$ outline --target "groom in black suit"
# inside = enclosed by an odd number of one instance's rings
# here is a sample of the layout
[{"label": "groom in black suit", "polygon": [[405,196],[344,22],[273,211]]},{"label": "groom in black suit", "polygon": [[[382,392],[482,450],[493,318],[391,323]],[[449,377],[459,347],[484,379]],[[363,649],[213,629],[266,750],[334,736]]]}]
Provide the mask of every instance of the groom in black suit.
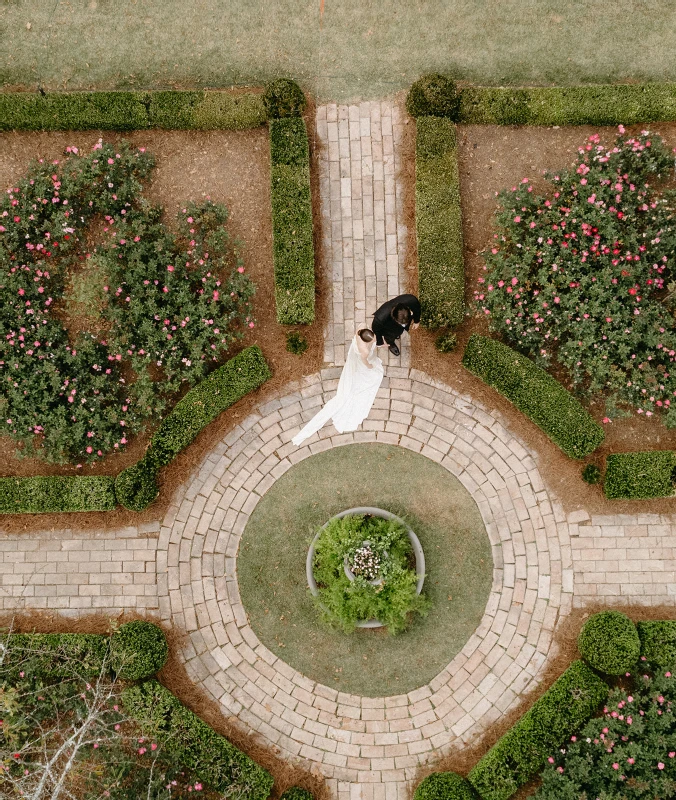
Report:
[{"label": "groom in black suit", "polygon": [[404,294],[387,301],[374,314],[372,329],[376,336],[376,344],[378,348],[387,344],[391,353],[396,356],[400,356],[400,350],[396,343],[402,333],[418,327],[421,315],[421,307],[418,298],[411,294]]}]

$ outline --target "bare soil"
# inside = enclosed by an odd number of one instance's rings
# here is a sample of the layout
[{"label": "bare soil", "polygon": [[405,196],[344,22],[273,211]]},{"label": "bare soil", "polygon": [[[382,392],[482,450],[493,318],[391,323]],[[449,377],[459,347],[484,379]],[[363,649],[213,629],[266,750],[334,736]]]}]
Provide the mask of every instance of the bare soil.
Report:
[{"label": "bare soil", "polygon": [[[305,354],[299,357],[286,351],[286,332],[291,328],[277,324],[275,311],[269,178],[269,150],[267,128],[240,131],[143,131],[123,135],[98,131],[80,132],[10,133],[0,135],[0,186],[7,186],[24,174],[33,158],[62,158],[66,145],[74,145],[86,151],[103,135],[105,141],[128,140],[137,146],[144,146],[156,156],[156,165],[144,193],[151,201],[164,207],[169,225],[186,201],[210,198],[227,206],[230,211],[227,227],[233,238],[240,240],[245,269],[257,286],[254,302],[256,326],[228,356],[251,344],[259,344],[273,371],[273,378],[260,389],[240,401],[205,430],[161,475],[162,490],[159,499],[142,515],[120,509],[104,513],[0,516],[0,526],[7,531],[74,528],[113,528],[161,518],[173,492],[210,447],[264,398],[288,383],[319,370],[323,360],[323,321],[326,302],[321,279],[323,265],[318,266],[316,322],[299,329],[310,345]],[[124,452],[111,454],[90,466],[77,467],[48,464],[38,459],[16,458],[16,444],[8,437],[0,435],[0,474],[7,476],[49,475],[115,475],[143,456],[152,431],[151,427],[147,432],[132,439]],[[309,131],[313,130],[313,109],[308,109]],[[318,212],[317,186],[313,185],[314,207]]]},{"label": "bare soil", "polygon": [[[466,274],[466,302],[471,314],[473,307],[473,293],[483,266],[481,253],[492,241],[494,215],[498,207],[496,192],[515,185],[524,177],[530,178],[538,191],[546,188],[543,171],[566,168],[575,162],[578,148],[593,133],[599,133],[603,144],[614,142],[617,129],[586,126],[560,128],[459,125],[458,142]],[[472,333],[489,334],[485,318],[470,315],[456,331],[459,344],[453,354],[441,355],[433,346],[438,333],[419,330],[413,335],[413,365],[503,415],[509,428],[538,454],[538,466],[547,484],[569,512],[582,507],[592,513],[668,513],[676,510],[676,498],[635,501],[608,501],[599,486],[590,486],[581,480],[582,463],[568,458],[541,431],[506,400],[462,367],[461,360],[467,340]],[[606,455],[616,452],[641,450],[676,449],[676,430],[669,431],[656,417],[649,419],[634,415],[605,424],[606,440],[590,460],[600,466]],[[414,170],[407,167],[405,173],[407,221],[409,225],[415,206]],[[670,147],[676,146],[676,125],[671,122],[650,125],[650,130],[659,132]],[[411,267],[409,288],[414,291],[417,284],[415,242],[410,241],[407,263]],[[407,138],[407,151],[403,158],[405,164],[414,164],[414,138],[413,134]],[[603,403],[599,402],[589,409],[600,423],[604,416]],[[635,126],[626,130],[635,133],[647,126]]]}]

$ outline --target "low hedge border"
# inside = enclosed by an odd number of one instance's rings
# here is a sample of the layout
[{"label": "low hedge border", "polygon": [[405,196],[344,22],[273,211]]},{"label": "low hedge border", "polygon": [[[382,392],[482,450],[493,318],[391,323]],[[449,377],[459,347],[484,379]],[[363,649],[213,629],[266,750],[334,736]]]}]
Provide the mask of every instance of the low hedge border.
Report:
[{"label": "low hedge border", "polygon": [[206,784],[216,791],[236,795],[244,800],[266,800],[270,793],[273,782],[272,776],[187,708],[167,689],[154,679],[127,688],[122,694],[122,701],[125,709],[138,723],[145,734],[156,739],[167,754],[192,771]]},{"label": "low hedge border", "polygon": [[123,91],[101,92],[0,93],[0,130],[80,130],[95,129],[127,131],[155,128],[178,129],[243,129],[261,126],[267,121],[262,92],[202,91]]},{"label": "low hedge border", "polygon": [[423,116],[416,119],[416,227],[419,279],[419,293],[422,309],[422,324],[431,329],[459,324],[463,320],[465,287],[461,207],[455,126],[447,117]]},{"label": "low hedge border", "polygon": [[539,427],[571,458],[580,459],[592,453],[604,439],[604,430],[571,394],[551,376],[529,359],[496,340],[474,334],[470,337],[461,362],[467,369],[502,394]]},{"label": "low hedge border", "polygon": [[44,477],[8,477],[0,478],[0,514],[98,511],[108,511],[114,509],[117,504],[114,487],[115,478],[107,476],[48,476]]},{"label": "low hedge border", "polygon": [[308,138],[303,117],[285,117],[270,120],[271,188],[273,251],[277,321],[281,324],[289,325],[308,324],[314,321],[315,305],[315,266]]},{"label": "low hedge border", "polygon": [[608,499],[643,499],[674,496],[673,472],[676,467],[676,451],[667,451],[631,452],[614,454],[607,456],[604,484],[604,493]]}]

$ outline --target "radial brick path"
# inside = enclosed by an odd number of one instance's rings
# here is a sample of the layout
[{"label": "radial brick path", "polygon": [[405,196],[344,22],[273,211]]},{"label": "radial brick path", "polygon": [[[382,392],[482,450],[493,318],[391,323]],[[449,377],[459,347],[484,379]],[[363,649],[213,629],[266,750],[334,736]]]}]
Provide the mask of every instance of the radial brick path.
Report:
[{"label": "radial brick path", "polygon": [[[395,365],[392,358],[374,408],[358,433],[339,435],[329,425],[300,448],[292,447],[291,437],[335,391],[341,368],[333,366],[288,387],[256,410],[218,442],[176,494],[162,522],[112,531],[75,532],[68,530],[19,535],[0,534],[0,607],[5,610],[50,609],[72,616],[99,611],[112,615],[131,610],[154,616],[187,633],[180,656],[194,681],[246,730],[327,778],[333,795],[341,800],[403,800],[417,780],[420,768],[481,735],[500,717],[516,706],[522,693],[538,686],[547,660],[554,656],[553,634],[570,609],[591,603],[674,605],[676,560],[676,519],[671,515],[592,517],[582,510],[567,515],[540,478],[537,455],[511,433],[505,418],[409,366],[407,346]],[[327,448],[371,440],[401,445],[429,457],[456,475],[476,500],[491,540],[494,563],[493,586],[481,624],[462,650],[433,681],[405,695],[370,699],[341,693],[305,678],[272,654],[255,638],[240,600],[236,574],[238,544],[251,512],[272,483],[295,463]],[[383,102],[317,109],[324,245],[334,280],[333,316],[326,332],[326,357],[341,365],[346,341],[383,299],[405,289],[401,257],[406,232],[401,223],[401,195],[397,181],[397,148],[401,130],[397,108]]]}]

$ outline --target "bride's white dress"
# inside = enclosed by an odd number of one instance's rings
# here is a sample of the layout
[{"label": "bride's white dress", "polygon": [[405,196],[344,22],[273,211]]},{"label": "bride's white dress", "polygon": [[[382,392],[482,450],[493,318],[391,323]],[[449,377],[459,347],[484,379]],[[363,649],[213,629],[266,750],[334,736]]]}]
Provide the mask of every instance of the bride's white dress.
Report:
[{"label": "bride's white dress", "polygon": [[376,355],[376,340],[373,341],[367,356],[368,362],[374,366],[370,369],[363,363],[355,335],[352,341],[340,379],[336,396],[327,402],[292,440],[294,445],[299,445],[306,439],[323,427],[330,419],[339,433],[356,430],[363,421],[368,416],[385,373],[382,362]]}]

